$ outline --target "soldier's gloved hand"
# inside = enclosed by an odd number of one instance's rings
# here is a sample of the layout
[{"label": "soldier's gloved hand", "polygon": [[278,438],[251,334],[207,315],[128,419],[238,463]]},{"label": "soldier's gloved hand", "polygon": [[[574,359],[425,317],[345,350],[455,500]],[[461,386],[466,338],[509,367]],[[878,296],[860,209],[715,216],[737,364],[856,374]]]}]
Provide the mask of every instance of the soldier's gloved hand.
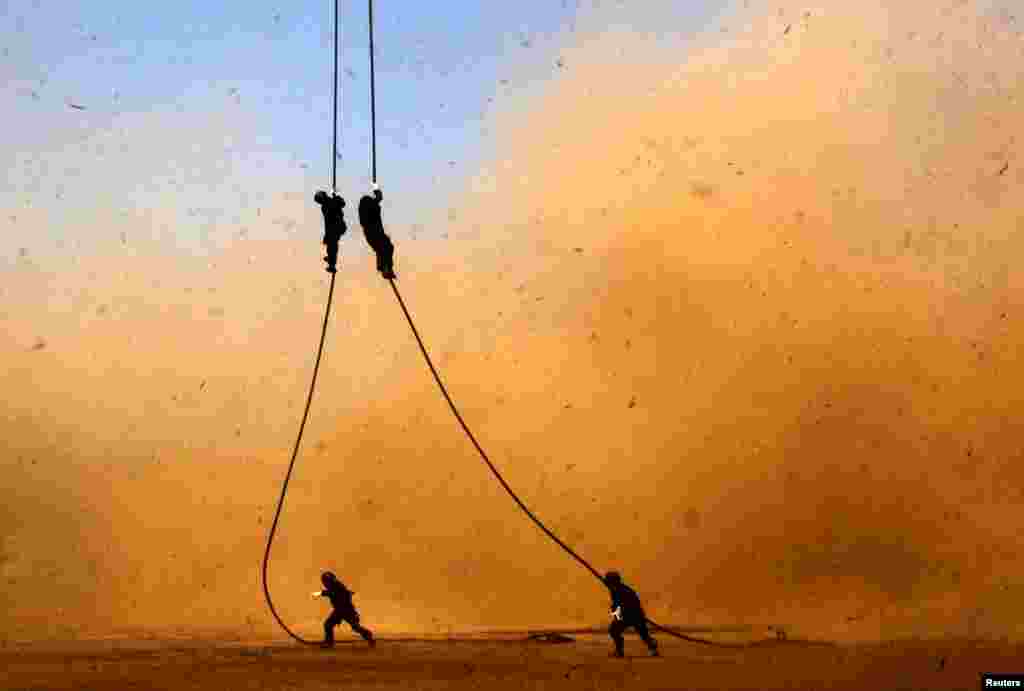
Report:
[{"label": "soldier's gloved hand", "polygon": [[614,619],[621,621],[622,619],[621,607],[619,607],[613,610],[612,610],[611,614]]}]

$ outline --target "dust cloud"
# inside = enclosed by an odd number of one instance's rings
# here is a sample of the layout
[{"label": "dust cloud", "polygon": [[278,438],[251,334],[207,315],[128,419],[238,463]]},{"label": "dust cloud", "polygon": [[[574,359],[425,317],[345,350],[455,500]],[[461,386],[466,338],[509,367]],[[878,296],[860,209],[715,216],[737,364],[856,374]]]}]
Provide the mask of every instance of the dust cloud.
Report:
[{"label": "dust cloud", "polygon": [[[1024,478],[1016,421],[1021,417],[1022,281],[1010,263],[1024,248],[1019,202],[1024,176],[1016,123],[1024,122],[1024,33],[1010,3],[747,3],[701,34],[666,46],[620,30],[581,36],[542,95],[495,116],[492,158],[449,209],[429,209],[446,224],[444,240],[426,242],[393,231],[399,284],[463,414],[512,486],[557,533],[601,569],[618,567],[658,621],[690,624],[779,623],[805,635],[836,639],[887,639],[905,635],[1020,637],[1024,611],[1021,503]],[[242,637],[273,632],[258,583],[261,551],[304,401],[327,284],[319,271],[317,211],[298,188],[250,217],[204,257],[167,247],[155,231],[125,243],[119,234],[157,221],[114,219],[71,269],[51,273],[43,261],[10,250],[2,295],[6,453],[0,495],[0,631],[12,639],[120,632],[209,632]],[[296,629],[314,636],[324,612],[307,598],[322,568],[332,567],[354,591],[366,624],[385,633],[603,624],[606,593],[529,523],[495,484],[450,416],[357,230],[344,239],[325,362],[269,572],[279,611]]]}]

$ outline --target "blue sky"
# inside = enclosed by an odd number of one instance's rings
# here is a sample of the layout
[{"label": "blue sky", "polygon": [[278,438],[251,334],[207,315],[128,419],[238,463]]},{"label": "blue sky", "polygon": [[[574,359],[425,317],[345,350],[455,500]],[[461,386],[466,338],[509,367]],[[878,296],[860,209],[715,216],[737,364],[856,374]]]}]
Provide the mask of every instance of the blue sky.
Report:
[{"label": "blue sky", "polygon": [[[277,162],[282,188],[326,186],[330,183],[332,2],[271,2],[264,0],[201,2],[193,0],[154,4],[108,0],[72,4],[22,0],[5,3],[0,100],[10,124],[0,135],[0,156],[8,170],[7,206],[53,206],[51,191],[68,206],[73,188],[94,190],[103,180],[76,181],[57,172],[90,169],[73,161],[85,153],[71,145],[123,126],[126,117],[146,112],[175,128],[175,113],[185,133],[201,125],[205,113],[231,109],[244,116],[243,148],[256,137]],[[434,197],[442,207],[486,154],[491,134],[485,123],[487,113],[533,94],[558,73],[561,51],[583,33],[613,29],[673,37],[698,30],[721,8],[713,2],[654,3],[640,12],[621,3],[536,0],[506,3],[453,0],[444,3],[376,2],[378,175],[390,199]],[[339,185],[346,196],[362,193],[344,188],[369,184],[369,94],[366,2],[341,1]],[[122,189],[157,175],[141,153],[148,140],[181,150],[172,133],[151,129],[124,144],[138,155],[118,163],[116,174],[97,176],[109,181],[109,188],[86,196],[116,204]],[[217,189],[218,200],[254,183],[245,176],[245,151],[236,156],[235,188]],[[212,206],[198,190],[178,190],[180,207]],[[205,169],[219,165],[208,156],[185,165]],[[408,221],[413,217],[407,208],[389,220]],[[264,186],[278,184],[267,177]]]}]

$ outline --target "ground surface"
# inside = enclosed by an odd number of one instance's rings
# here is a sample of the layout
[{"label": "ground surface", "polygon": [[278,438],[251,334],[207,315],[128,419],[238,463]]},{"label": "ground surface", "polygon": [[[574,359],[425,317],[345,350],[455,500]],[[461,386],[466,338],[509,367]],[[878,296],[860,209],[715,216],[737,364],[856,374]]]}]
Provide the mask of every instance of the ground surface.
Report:
[{"label": "ground surface", "polygon": [[383,639],[374,651],[359,643],[346,642],[329,651],[287,643],[218,643],[179,641],[103,641],[64,643],[7,644],[0,652],[0,688],[14,691],[52,689],[186,689],[226,691],[233,689],[470,689],[738,689],[869,689],[876,691],[907,689],[977,689],[981,671],[1024,672],[1024,645],[946,641],[914,641],[866,645],[829,645],[784,641],[737,649],[705,647],[661,637],[663,658],[650,659],[639,639],[627,638],[627,659],[609,658],[610,642],[596,636],[578,636],[573,643],[555,644],[484,638],[458,641]]}]

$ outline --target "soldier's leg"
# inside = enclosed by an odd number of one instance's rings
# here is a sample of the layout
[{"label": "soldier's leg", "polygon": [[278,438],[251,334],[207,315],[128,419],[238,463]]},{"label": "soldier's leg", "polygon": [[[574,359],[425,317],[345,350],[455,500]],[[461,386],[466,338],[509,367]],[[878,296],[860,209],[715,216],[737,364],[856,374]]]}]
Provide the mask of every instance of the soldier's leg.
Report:
[{"label": "soldier's leg", "polygon": [[328,270],[336,268],[338,249],[338,243],[330,243],[327,247],[327,255],[326,259],[328,264]]},{"label": "soldier's leg", "polygon": [[334,639],[333,630],[342,620],[340,613],[336,611],[333,611],[325,621],[324,624],[325,637],[324,642],[327,644],[334,644]]},{"label": "soldier's leg", "polygon": [[633,624],[642,639],[648,647],[652,654],[656,654],[657,650],[657,641],[651,636],[645,619],[640,619]]},{"label": "soldier's leg", "polygon": [[368,242],[375,253],[376,257],[376,269],[383,274],[387,275],[393,273],[393,245],[383,229],[375,229],[365,233]]},{"label": "soldier's leg", "polygon": [[360,625],[360,619],[358,613],[352,611],[346,619],[353,631],[359,635],[372,646],[376,644],[375,643],[372,632],[368,629]]},{"label": "soldier's leg", "polygon": [[382,234],[382,242],[381,242],[383,258],[383,272],[386,274],[393,274],[393,265],[394,247],[390,239],[386,234]]},{"label": "soldier's leg", "polygon": [[616,655],[620,657],[624,655],[624,641],[623,632],[627,626],[621,621],[616,619],[611,622],[608,630],[610,635],[614,642]]}]

